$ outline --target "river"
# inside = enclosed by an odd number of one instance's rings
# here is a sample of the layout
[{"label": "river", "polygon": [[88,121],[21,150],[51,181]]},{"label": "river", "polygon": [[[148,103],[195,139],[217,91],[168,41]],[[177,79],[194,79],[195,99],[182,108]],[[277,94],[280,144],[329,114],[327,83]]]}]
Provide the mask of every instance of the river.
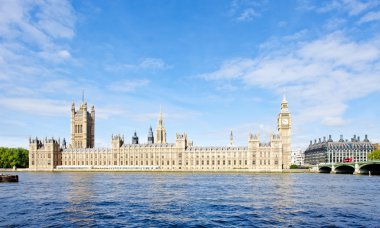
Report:
[{"label": "river", "polygon": [[33,173],[23,172],[19,174],[20,183],[0,183],[0,227],[11,226],[41,227],[48,226],[72,226],[155,227],[167,227],[171,226],[190,227],[198,226],[209,227],[229,227],[233,226],[264,227],[292,226],[297,227],[350,227],[354,226],[371,227],[380,227],[379,207],[380,203],[380,176],[371,176],[324,174],[242,174],[174,173],[124,173],[110,172],[88,173],[81,172],[53,173],[45,172]]}]

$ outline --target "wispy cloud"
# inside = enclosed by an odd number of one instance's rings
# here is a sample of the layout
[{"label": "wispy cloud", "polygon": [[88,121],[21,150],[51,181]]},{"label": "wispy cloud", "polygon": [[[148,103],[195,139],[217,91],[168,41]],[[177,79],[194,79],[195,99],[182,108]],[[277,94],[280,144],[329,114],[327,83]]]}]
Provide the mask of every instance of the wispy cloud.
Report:
[{"label": "wispy cloud", "polygon": [[344,0],[322,1],[318,2],[303,0],[299,1],[299,5],[298,9],[303,10],[311,11],[315,11],[319,13],[325,13],[335,11],[339,11],[345,13],[346,13],[350,16],[356,16],[362,13],[371,8],[380,4],[378,1],[372,1],[350,0]]},{"label": "wispy cloud", "polygon": [[380,19],[380,11],[372,11],[368,13],[363,16],[359,21],[359,23],[364,23],[368,22],[379,21]]},{"label": "wispy cloud", "polygon": [[149,84],[150,81],[146,79],[141,79],[143,80],[126,80],[113,83],[109,86],[108,85],[108,89],[118,92],[124,92],[126,93],[135,91],[137,88],[142,87],[143,87]]},{"label": "wispy cloud", "polygon": [[259,16],[261,15],[252,8],[247,8],[249,9],[245,9],[240,15],[240,16],[237,17],[237,20],[242,21],[249,21],[253,19],[255,17]]},{"label": "wispy cloud", "polygon": [[[60,75],[58,65],[73,58],[68,47],[65,42],[71,40],[75,35],[75,27],[76,17],[73,9],[68,1],[1,1],[0,7],[0,78],[4,83],[11,84],[16,88],[29,88],[38,84],[51,80],[55,80],[56,75]],[[14,93],[10,90],[6,90],[5,93]]]},{"label": "wispy cloud", "polygon": [[242,22],[247,21],[251,21],[253,18],[258,17],[261,15],[261,11],[264,1],[260,1],[240,0],[235,0],[231,2],[231,3],[229,11],[230,16],[237,20]]},{"label": "wispy cloud", "polygon": [[0,98],[0,106],[6,107],[10,109],[32,114],[44,116],[66,116],[68,111],[68,107],[70,107],[70,103],[68,102],[49,99],[45,99],[29,98],[22,97],[20,98]]},{"label": "wispy cloud", "polygon": [[133,64],[127,63],[129,64],[124,63],[120,64],[106,64],[105,66],[105,70],[112,72],[117,72],[129,70],[162,70],[170,68],[170,66],[164,62],[164,60],[157,58],[143,58],[137,63]]},{"label": "wispy cloud", "polygon": [[380,72],[380,46],[376,39],[360,42],[351,40],[340,33],[333,33],[325,37],[307,42],[303,41],[287,47],[277,47],[276,51],[268,52],[254,59],[250,58],[226,60],[217,71],[199,75],[206,80],[213,81],[239,81],[248,86],[257,86],[271,90],[277,93],[282,93],[284,88],[299,110],[298,116],[300,123],[317,121],[325,125],[340,125],[350,122],[343,117],[346,110],[348,101],[365,96],[376,91],[380,91],[380,80],[378,76]]}]

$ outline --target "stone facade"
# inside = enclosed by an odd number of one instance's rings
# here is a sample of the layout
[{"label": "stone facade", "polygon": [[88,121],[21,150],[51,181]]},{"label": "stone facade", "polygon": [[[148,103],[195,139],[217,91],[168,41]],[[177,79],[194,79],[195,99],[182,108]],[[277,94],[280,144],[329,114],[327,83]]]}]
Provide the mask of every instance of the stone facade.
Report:
[{"label": "stone facade", "polygon": [[[285,97],[281,105],[281,110],[278,116],[278,134],[271,134],[269,143],[261,143],[259,134],[248,134],[248,146],[234,146],[232,132],[229,146],[221,147],[201,147],[193,146],[186,133],[177,133],[175,143],[167,143],[162,112],[160,112],[156,132],[156,138],[153,137],[153,130],[149,129],[147,144],[139,144],[136,132],[132,138],[132,144],[127,143],[122,135],[112,135],[111,148],[93,148],[93,129],[84,133],[79,126],[85,126],[84,122],[87,121],[87,126],[94,126],[94,107],[90,115],[87,111],[87,105],[84,101],[76,113],[74,104],[72,110],[72,139],[69,147],[58,141],[53,141],[54,146],[46,147],[43,152],[41,147],[36,147],[34,141],[30,143],[30,154],[36,154],[49,153],[57,156],[49,164],[49,157],[34,156],[29,167],[35,170],[45,167],[63,169],[119,169],[123,170],[141,168],[174,171],[232,171],[237,170],[279,172],[290,167],[291,135],[291,117]],[[46,159],[41,161],[38,159]]]},{"label": "stone facade", "polygon": [[71,141],[70,148],[93,148],[95,144],[95,109],[93,105],[91,109],[91,114],[87,110],[87,102],[83,101],[78,110],[75,109],[75,102],[72,103],[71,114]]},{"label": "stone facade", "polygon": [[355,162],[368,161],[368,154],[374,150],[374,146],[370,142],[366,134],[363,141],[359,140],[361,139],[355,135],[350,141],[346,139],[345,141],[342,134],[339,141],[333,141],[330,134],[328,140],[324,136],[322,141],[320,137],[318,141],[317,140],[311,141],[309,147],[305,151],[305,164],[311,165],[315,165],[323,163],[332,163]]},{"label": "stone facade", "polygon": [[61,145],[60,141],[53,138],[47,139],[49,138],[41,139],[36,138],[34,139],[29,139],[29,169],[36,170],[52,170],[58,166],[62,165],[62,150],[60,146],[65,147],[65,141],[63,141]]}]

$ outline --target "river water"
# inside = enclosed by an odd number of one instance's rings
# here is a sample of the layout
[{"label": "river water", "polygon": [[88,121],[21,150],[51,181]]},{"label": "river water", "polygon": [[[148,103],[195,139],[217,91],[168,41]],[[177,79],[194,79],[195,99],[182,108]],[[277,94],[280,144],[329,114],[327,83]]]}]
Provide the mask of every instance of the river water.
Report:
[{"label": "river water", "polygon": [[217,174],[145,173],[84,173],[80,172],[60,173],[18,173],[20,183],[0,183],[0,227],[11,226],[41,227],[48,226],[68,227],[87,226],[140,227],[168,227],[172,226],[187,227],[201,226],[206,227],[229,227],[233,226],[264,227],[292,226],[297,227],[361,227],[380,227],[380,176],[368,176],[321,174]]}]

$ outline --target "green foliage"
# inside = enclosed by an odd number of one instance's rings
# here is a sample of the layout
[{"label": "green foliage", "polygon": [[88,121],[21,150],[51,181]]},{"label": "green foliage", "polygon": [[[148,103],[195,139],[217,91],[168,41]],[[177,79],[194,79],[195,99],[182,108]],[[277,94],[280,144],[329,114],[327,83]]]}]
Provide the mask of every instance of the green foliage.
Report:
[{"label": "green foliage", "polygon": [[28,156],[28,150],[21,148],[10,148],[0,147],[0,168],[13,168],[11,167],[15,166],[18,168],[27,168],[29,163]]},{"label": "green foliage", "polygon": [[370,160],[380,160],[380,150],[374,150],[374,151],[368,154],[369,161]]},{"label": "green foliage", "polygon": [[298,165],[292,164],[290,167],[290,169],[298,169]]}]

